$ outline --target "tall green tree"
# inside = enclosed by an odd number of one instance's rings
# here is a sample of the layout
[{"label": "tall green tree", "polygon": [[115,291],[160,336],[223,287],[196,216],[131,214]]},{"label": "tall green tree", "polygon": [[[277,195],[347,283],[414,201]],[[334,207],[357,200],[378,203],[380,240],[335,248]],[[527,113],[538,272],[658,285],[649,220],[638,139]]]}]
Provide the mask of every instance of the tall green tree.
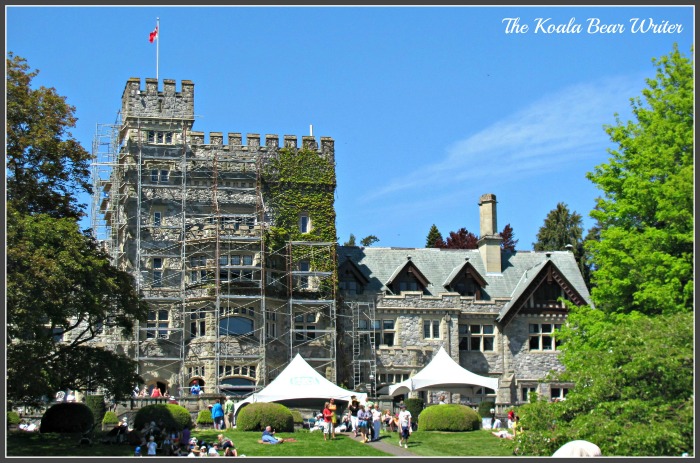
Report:
[{"label": "tall green tree", "polygon": [[565,402],[525,405],[521,411],[523,426],[529,430],[522,434],[516,445],[524,455],[549,455],[567,440],[582,439],[597,443],[605,456],[679,456],[685,452],[694,455],[694,313],[692,305],[692,276],[693,64],[675,48],[670,54],[654,61],[657,78],[647,80],[648,88],[643,91],[643,98],[631,100],[636,122],[621,123],[605,128],[620,149],[612,150],[610,162],[597,167],[588,177],[605,192],[590,215],[597,220],[586,242],[593,266],[593,297],[597,309],[570,306],[567,323],[557,336],[561,342],[563,373],[553,374],[551,379],[574,382]]},{"label": "tall green tree", "polygon": [[587,242],[594,268],[592,296],[598,308],[613,312],[640,311],[646,313],[663,313],[692,310],[694,289],[693,274],[694,214],[694,157],[694,86],[693,63],[675,47],[670,54],[654,60],[657,76],[649,79],[641,97],[634,98],[631,103],[634,120],[625,122],[616,117],[616,125],[606,126],[606,131],[617,148],[609,150],[610,160],[586,175],[603,193],[590,215],[600,223],[600,240]]},{"label": "tall green tree", "polygon": [[534,251],[547,251],[566,250],[567,245],[571,245],[575,250],[582,241],[583,228],[582,227],[582,216],[575,211],[570,212],[566,203],[559,202],[554,209],[549,212],[546,217],[536,236],[537,240],[533,245]]},{"label": "tall green tree", "polygon": [[442,235],[439,230],[435,224],[433,224],[430,229],[426,239],[426,243],[425,248],[432,248],[441,247],[436,244],[444,244]]},{"label": "tall green tree", "polygon": [[367,247],[371,246],[375,243],[380,241],[380,240],[377,236],[373,235],[369,235],[364,238],[362,238],[360,242],[361,246]]},{"label": "tall green tree", "polygon": [[72,137],[67,129],[75,124],[74,111],[54,89],[32,89],[30,83],[39,71],[30,71],[25,60],[10,53],[7,61],[7,198],[7,346],[6,357],[7,397],[9,402],[34,403],[64,387],[79,390],[103,388],[115,398],[126,396],[137,379],[135,362],[117,353],[98,348],[91,341],[106,329],[130,333],[136,320],[146,320],[147,306],[136,292],[130,275],[111,266],[107,256],[90,235],[79,230],[78,220],[82,215],[83,206],[77,202],[77,193],[90,191],[88,163],[90,156]]},{"label": "tall green tree", "polygon": [[356,239],[355,235],[351,233],[348,240],[342,245],[345,246],[356,246]]},{"label": "tall green tree", "polygon": [[6,152],[7,198],[18,211],[25,213],[45,213],[55,217],[79,217],[84,214],[76,196],[77,192],[91,192],[89,172],[90,154],[73,138],[69,129],[76,125],[75,108],[67,103],[65,97],[58,95],[55,89],[42,87],[35,89],[31,87],[32,80],[40,71],[30,71],[26,60],[9,52],[6,62],[7,121]]}]

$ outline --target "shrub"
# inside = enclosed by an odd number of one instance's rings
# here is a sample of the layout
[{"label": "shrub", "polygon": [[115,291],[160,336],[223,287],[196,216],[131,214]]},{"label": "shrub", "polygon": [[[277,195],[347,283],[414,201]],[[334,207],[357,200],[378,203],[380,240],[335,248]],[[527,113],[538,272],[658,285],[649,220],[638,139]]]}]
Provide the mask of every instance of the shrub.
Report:
[{"label": "shrub", "polygon": [[157,423],[162,420],[166,429],[173,428],[179,431],[183,429],[186,425],[191,427],[192,423],[189,411],[180,405],[172,404],[152,404],[141,408],[136,414],[134,418],[134,429],[142,429],[146,424],[152,421]]},{"label": "shrub", "polygon": [[53,432],[58,433],[83,433],[91,430],[94,424],[94,417],[91,409],[84,403],[59,403],[54,405],[47,410],[42,417],[40,427],[40,433],[49,433]]},{"label": "shrub", "polygon": [[478,410],[479,415],[483,418],[490,418],[491,414],[490,410],[495,407],[495,402],[494,402],[486,401],[488,402],[483,402],[479,403]]},{"label": "shrub", "polygon": [[214,422],[212,417],[211,410],[207,409],[203,410],[200,410],[197,415],[196,424],[199,425],[212,425]]},{"label": "shrub", "polygon": [[293,420],[293,422],[296,426],[298,424],[303,424],[303,418],[301,413],[299,410],[293,409],[294,410],[290,410],[292,414]]},{"label": "shrub", "polygon": [[424,403],[422,399],[416,398],[409,398],[404,401],[407,410],[411,413],[413,423],[418,423],[419,416],[422,411],[424,407]]},{"label": "shrub", "polygon": [[262,431],[268,424],[277,431],[286,432],[294,432],[294,420],[291,411],[286,407],[280,404],[274,403],[260,403],[254,403],[243,407],[238,414],[236,422],[237,429],[243,431]]},{"label": "shrub", "polygon": [[445,431],[456,432],[477,430],[480,429],[481,418],[476,411],[469,407],[459,404],[446,404],[433,406],[427,408],[421,412],[419,417],[420,423],[420,427],[422,431]]},{"label": "shrub", "polygon": [[95,422],[102,422],[104,416],[106,411],[106,408],[103,395],[87,395],[85,398],[85,403],[92,411]]},{"label": "shrub", "polygon": [[117,424],[119,421],[119,419],[115,412],[109,411],[107,411],[104,415],[102,422],[104,424]]},{"label": "shrub", "polygon": [[7,426],[15,426],[19,425],[21,420],[19,415],[18,413],[13,411],[9,411],[8,413],[7,411]]}]

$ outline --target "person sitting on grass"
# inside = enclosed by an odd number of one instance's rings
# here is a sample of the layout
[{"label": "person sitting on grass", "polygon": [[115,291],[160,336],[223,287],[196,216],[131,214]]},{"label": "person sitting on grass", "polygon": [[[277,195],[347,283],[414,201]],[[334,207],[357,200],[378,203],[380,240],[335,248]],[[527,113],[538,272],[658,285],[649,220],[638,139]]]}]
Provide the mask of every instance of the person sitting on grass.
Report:
[{"label": "person sitting on grass", "polygon": [[263,443],[267,443],[274,444],[283,443],[285,439],[279,438],[279,439],[274,437],[275,432],[268,424],[262,434],[262,439]]}]

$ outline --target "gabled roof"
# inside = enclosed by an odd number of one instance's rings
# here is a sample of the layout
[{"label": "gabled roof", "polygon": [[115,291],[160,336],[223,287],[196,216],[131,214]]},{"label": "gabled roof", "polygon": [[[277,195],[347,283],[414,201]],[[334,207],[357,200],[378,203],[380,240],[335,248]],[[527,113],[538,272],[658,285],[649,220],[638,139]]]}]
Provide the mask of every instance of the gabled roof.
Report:
[{"label": "gabled roof", "polygon": [[389,278],[385,283],[386,286],[391,285],[398,276],[405,268],[407,272],[412,272],[418,281],[426,288],[430,283],[430,282],[423,274],[413,261],[409,255],[407,261],[397,267]]},{"label": "gabled roof", "polygon": [[342,272],[347,271],[352,274],[357,281],[363,285],[367,285],[369,282],[368,278],[363,274],[355,262],[353,262],[351,258],[346,258],[344,262],[340,265],[339,270],[339,274]]},{"label": "gabled roof", "polygon": [[579,293],[575,286],[569,282],[564,273],[552,260],[547,259],[527,270],[523,273],[520,280],[514,289],[510,301],[501,309],[496,321],[507,324],[510,320],[519,310],[527,300],[537,289],[547,277],[548,272],[552,272],[554,279],[561,287],[569,298],[575,303],[579,305],[589,303],[587,290],[585,296]]},{"label": "gabled roof", "polygon": [[427,248],[349,247],[339,246],[337,255],[348,256],[369,282],[365,287],[365,294],[373,292],[380,294],[385,291],[385,283],[395,277],[398,268],[403,268],[407,263],[408,256],[428,282],[438,282],[426,285],[426,294],[435,296],[446,291],[442,284],[448,280],[457,267],[463,266],[467,257],[469,262],[487,284],[482,290],[484,300],[493,300],[497,298],[512,299],[523,291],[522,281],[526,272],[530,281],[535,271],[548,260],[554,264],[564,278],[587,304],[591,304],[589,293],[573,254],[568,251],[539,252],[535,251],[505,251],[501,253],[501,267],[503,271],[499,274],[487,273],[478,250],[466,250]]},{"label": "gabled roof", "polygon": [[466,258],[464,263],[461,264],[454,268],[447,278],[443,284],[443,287],[451,286],[453,282],[463,271],[470,274],[483,289],[488,284],[481,275],[474,267],[469,261],[469,258]]}]

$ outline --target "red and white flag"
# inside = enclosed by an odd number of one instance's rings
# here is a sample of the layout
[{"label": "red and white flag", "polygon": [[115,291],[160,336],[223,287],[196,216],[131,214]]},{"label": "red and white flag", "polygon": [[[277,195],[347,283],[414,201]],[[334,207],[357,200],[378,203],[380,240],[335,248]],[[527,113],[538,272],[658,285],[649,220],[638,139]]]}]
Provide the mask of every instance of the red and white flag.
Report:
[{"label": "red and white flag", "polygon": [[149,35],[149,42],[152,43],[157,39],[158,35],[158,26],[156,26],[156,27]]}]

